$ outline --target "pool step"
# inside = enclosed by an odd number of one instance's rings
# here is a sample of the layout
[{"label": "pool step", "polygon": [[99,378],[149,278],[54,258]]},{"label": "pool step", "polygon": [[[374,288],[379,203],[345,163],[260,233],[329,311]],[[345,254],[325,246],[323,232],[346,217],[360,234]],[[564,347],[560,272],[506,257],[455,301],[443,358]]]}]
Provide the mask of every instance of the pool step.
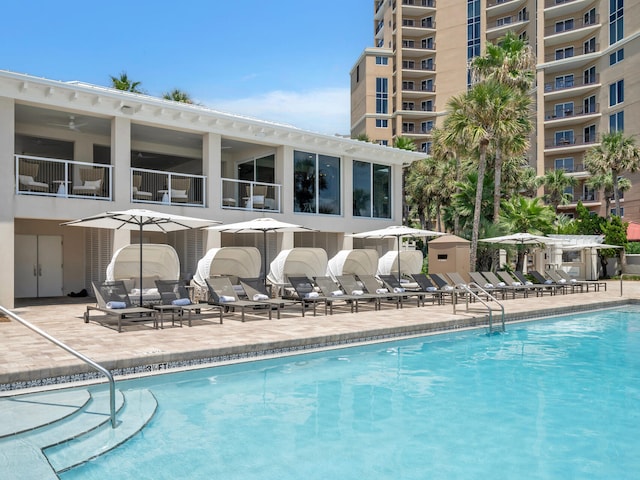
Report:
[{"label": "pool step", "polygon": [[108,389],[99,391],[81,390],[72,390],[14,397],[0,401],[0,420],[4,435],[0,437],[0,477],[4,480],[31,478],[42,480],[57,479],[57,473],[102,455],[128,440],[141,430],[153,416],[157,408],[157,401],[149,390],[136,390],[116,391],[117,428],[111,428]]},{"label": "pool step", "polygon": [[78,436],[72,436],[63,442],[44,450],[45,455],[56,472],[62,472],[95,458],[117,447],[138,433],[152,418],[157,408],[157,401],[151,392],[147,390],[129,390],[122,392],[124,399],[123,407],[118,413],[118,426],[114,430],[108,422],[97,428],[89,430]]}]

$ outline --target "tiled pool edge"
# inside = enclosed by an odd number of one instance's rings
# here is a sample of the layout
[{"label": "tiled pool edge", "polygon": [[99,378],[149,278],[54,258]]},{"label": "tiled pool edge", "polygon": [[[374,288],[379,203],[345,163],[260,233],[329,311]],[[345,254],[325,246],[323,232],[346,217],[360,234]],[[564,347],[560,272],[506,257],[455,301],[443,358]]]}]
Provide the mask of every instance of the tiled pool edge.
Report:
[{"label": "tiled pool edge", "polygon": [[[389,340],[399,338],[449,332],[464,329],[485,327],[488,323],[487,314],[462,317],[450,320],[404,326],[390,327],[332,335],[301,338],[275,342],[244,345],[214,349],[167,354],[160,354],[156,360],[152,357],[123,359],[103,363],[117,379],[139,375],[170,372],[179,369],[213,366],[231,362],[249,361],[279,355],[302,353],[309,351]],[[21,390],[56,386],[74,383],[99,381],[105,378],[100,373],[86,370],[84,363],[60,368],[63,370],[76,372],[40,378],[33,378],[4,383],[0,383],[0,392],[12,392],[17,393]],[[612,308],[632,304],[640,304],[640,300],[630,299],[622,299],[583,305],[576,305],[504,314],[507,323],[601,309]],[[30,377],[38,377],[38,372],[43,374],[52,372],[48,370],[24,372]],[[109,367],[109,363],[138,365]],[[21,376],[19,372],[12,376]]]}]

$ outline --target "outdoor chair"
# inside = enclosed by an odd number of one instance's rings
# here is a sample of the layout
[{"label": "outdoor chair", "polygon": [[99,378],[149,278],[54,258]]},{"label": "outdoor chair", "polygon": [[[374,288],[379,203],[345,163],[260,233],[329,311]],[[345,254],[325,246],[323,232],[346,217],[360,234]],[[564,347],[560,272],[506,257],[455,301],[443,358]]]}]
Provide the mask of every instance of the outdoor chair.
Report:
[{"label": "outdoor chair", "polygon": [[245,322],[245,312],[248,308],[253,311],[264,310],[268,312],[269,319],[272,319],[272,311],[273,305],[266,302],[258,302],[239,299],[233,285],[228,277],[212,277],[205,280],[209,293],[208,304],[217,305],[223,307],[226,312],[235,312],[236,309],[239,309],[241,313],[241,321]]},{"label": "outdoor chair", "polygon": [[499,278],[496,274],[492,272],[486,271],[481,274],[488,280],[491,285],[499,287],[503,289],[505,293],[510,292],[512,296],[512,299],[515,299],[516,294],[522,294],[523,297],[528,297],[529,287],[522,285],[511,285]]},{"label": "outdoor chair", "polygon": [[350,274],[348,275],[344,275],[336,276],[336,279],[342,290],[346,293],[350,295],[359,297],[359,302],[365,301],[374,303],[374,309],[379,311],[380,305],[380,300],[383,295],[365,293],[365,290],[363,286],[357,279],[355,275]]},{"label": "outdoor chair", "polygon": [[324,310],[325,316],[328,311],[331,315],[333,312],[332,308],[333,304],[328,299],[315,290],[313,283],[307,276],[301,275],[289,275],[288,280],[296,294],[294,295],[284,297],[301,301],[303,304],[304,308],[313,307],[313,313],[315,317],[317,313],[317,304],[324,304]]},{"label": "outdoor chair", "polygon": [[[467,282],[459,273],[455,272],[447,272],[446,275],[453,283],[457,288],[463,287],[470,290],[474,295],[478,296],[482,295],[483,296],[487,296],[483,293],[487,291],[485,289],[481,289],[475,286],[469,285],[470,282]],[[489,300],[489,296],[485,299]]]},{"label": "outdoor chair", "polygon": [[449,296],[453,300],[453,295],[451,291],[447,290],[442,290],[434,284],[434,283],[426,274],[422,273],[411,274],[411,276],[418,285],[420,290],[431,294],[438,300],[438,304],[444,304],[445,297]]},{"label": "outdoor chair", "polygon": [[101,318],[105,320],[114,318],[117,322],[117,331],[122,332],[122,323],[139,323],[152,322],[155,329],[158,328],[157,319],[155,310],[141,307],[133,307],[123,281],[111,281],[98,284],[92,283],[97,305],[95,306],[87,306],[84,315],[84,322],[89,323],[92,311],[98,311],[104,314],[102,317],[92,317],[100,323],[108,323],[106,322],[99,322]]},{"label": "outdoor chair", "polygon": [[594,291],[599,291],[600,287],[604,287],[605,292],[607,289],[607,282],[603,282],[595,280],[579,280],[571,277],[568,272],[560,269],[556,271],[559,276],[565,279],[569,282],[581,284],[587,287],[587,292],[589,292],[590,285],[594,287]]},{"label": "outdoor chair", "polygon": [[86,168],[80,168],[79,171],[80,183],[72,187],[72,193],[75,195],[84,195],[103,196],[104,180],[104,175],[105,169],[102,167],[88,167]]},{"label": "outdoor chair", "polygon": [[472,282],[476,284],[483,289],[488,293],[494,297],[500,294],[500,298],[504,300],[507,296],[507,292],[510,291],[508,288],[502,287],[495,285],[487,280],[480,272],[468,272]]},{"label": "outdoor chair", "polygon": [[539,271],[531,270],[527,273],[532,276],[537,284],[544,285],[546,289],[550,291],[552,295],[555,294],[559,291],[565,295],[567,289],[566,285],[562,284],[556,284],[553,280],[546,278]]},{"label": "outdoor chair", "polygon": [[171,202],[187,203],[189,199],[189,193],[191,182],[190,178],[172,178],[171,181],[170,192],[170,196]]},{"label": "outdoor chair", "polygon": [[351,313],[359,311],[359,302],[362,298],[357,295],[348,294],[343,291],[340,286],[333,281],[333,279],[327,276],[318,276],[314,278],[315,283],[319,288],[322,295],[327,298],[327,301],[334,305],[342,301],[350,307]]},{"label": "outdoor chair", "polygon": [[565,279],[559,275],[556,271],[551,270],[547,272],[548,277],[555,283],[559,285],[564,285],[567,290],[570,288],[572,293],[576,293],[578,289],[580,293],[584,292],[584,285],[580,283],[575,282],[571,282]]},{"label": "outdoor chair", "polygon": [[513,278],[509,272],[505,271],[498,271],[497,274],[508,285],[519,287],[524,287],[527,292],[527,297],[529,292],[534,291],[537,296],[543,295],[545,289],[541,289],[539,285],[534,285],[532,282],[528,281],[523,282],[519,279]]},{"label": "outdoor chair", "polygon": [[20,191],[38,192],[43,192],[48,193],[50,187],[48,183],[40,182],[34,179],[38,176],[40,166],[38,163],[28,162],[21,159],[19,163],[19,173],[18,178]]},{"label": "outdoor chair", "polygon": [[142,175],[132,175],[132,195],[134,199],[138,200],[142,200],[149,201],[153,200],[153,193],[141,190],[142,180]]},{"label": "outdoor chair", "polygon": [[404,295],[399,293],[394,293],[382,285],[374,275],[357,275],[358,280],[361,282],[367,294],[377,294],[381,306],[381,302],[391,302],[395,304],[397,308],[403,308],[403,303]]},{"label": "outdoor chair", "polygon": [[526,277],[524,273],[520,271],[514,271],[513,274],[517,280],[521,282],[523,285],[527,285],[536,289],[538,295],[538,291],[542,297],[545,291],[549,292],[551,296],[556,293],[556,289],[549,289],[547,284],[540,284],[536,282],[532,282],[528,277]]},{"label": "outdoor chair", "polygon": [[172,324],[175,320],[175,315],[178,314],[178,318],[180,322],[180,326],[182,326],[182,321],[186,313],[189,327],[192,327],[192,313],[201,316],[203,310],[216,310],[221,325],[223,322],[223,307],[215,305],[201,304],[192,302],[186,287],[178,280],[155,280],[156,285],[161,298],[161,303],[152,307],[160,313],[160,324],[162,327],[164,311],[169,311],[172,315]]},{"label": "outdoor chair", "polygon": [[386,287],[395,293],[400,293],[404,295],[403,300],[411,298],[415,298],[417,302],[417,306],[424,306],[425,297],[429,296],[435,305],[435,298],[432,294],[425,291],[409,290],[400,282],[396,276],[392,275],[379,275],[380,280],[384,283]]},{"label": "outdoor chair", "polygon": [[299,300],[287,299],[280,297],[271,297],[264,284],[264,280],[260,278],[238,278],[238,280],[249,300],[264,302],[268,303],[277,307],[278,318],[280,318],[280,310],[288,306],[301,305],[302,316],[305,316],[305,311],[303,303]]}]

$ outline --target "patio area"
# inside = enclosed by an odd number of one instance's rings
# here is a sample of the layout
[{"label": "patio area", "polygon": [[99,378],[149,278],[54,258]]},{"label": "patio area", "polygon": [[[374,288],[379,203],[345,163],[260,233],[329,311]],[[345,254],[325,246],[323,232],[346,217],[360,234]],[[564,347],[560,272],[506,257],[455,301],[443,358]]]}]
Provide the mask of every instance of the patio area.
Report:
[{"label": "patio area", "polygon": [[[165,371],[171,368],[185,368],[248,360],[273,355],[293,354],[320,348],[333,348],[363,341],[377,341],[399,336],[426,334],[487,324],[487,310],[479,303],[470,304],[467,312],[464,304],[459,304],[455,315],[451,304],[444,305],[406,306],[402,309],[386,307],[379,311],[362,307],[359,314],[340,309],[332,315],[301,316],[298,309],[283,309],[281,319],[266,320],[261,315],[242,323],[239,315],[225,315],[224,324],[219,324],[217,318],[194,320],[192,327],[173,327],[165,321],[165,328],[157,330],[144,325],[127,326],[122,333],[93,322],[85,324],[82,318],[87,305],[95,305],[92,298],[62,298],[19,301],[13,312],[80,352],[114,372],[117,381],[123,375]],[[88,368],[76,358],[17,323],[0,319],[0,331],[4,340],[0,345],[0,395],[9,395],[21,392],[28,388],[54,384],[57,377],[74,376],[73,380],[83,380]],[[610,307],[635,302],[640,294],[640,282],[626,281],[621,297],[619,281],[609,281],[607,291],[524,298],[503,301],[507,322],[537,317]]]}]

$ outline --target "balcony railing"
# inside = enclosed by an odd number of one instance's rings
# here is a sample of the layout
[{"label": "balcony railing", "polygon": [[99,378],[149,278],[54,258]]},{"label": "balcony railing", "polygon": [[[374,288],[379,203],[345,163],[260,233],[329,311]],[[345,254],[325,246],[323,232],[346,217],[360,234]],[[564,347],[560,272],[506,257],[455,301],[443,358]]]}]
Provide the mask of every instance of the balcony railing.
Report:
[{"label": "balcony railing", "polygon": [[549,139],[550,138],[545,139],[545,148],[562,148],[567,147],[587,145],[591,145],[598,142],[598,135],[595,134],[593,135],[584,136],[580,135],[572,137],[556,137]]},{"label": "balcony railing", "polygon": [[570,21],[566,21],[558,22],[552,25],[545,27],[545,37],[572,31],[599,24],[599,15],[595,15],[595,17],[586,19],[582,18],[578,18],[574,20]]},{"label": "balcony railing", "polygon": [[412,6],[416,6],[429,7],[434,8],[436,3],[435,0],[403,0],[401,5]]},{"label": "balcony railing", "polygon": [[497,19],[493,25],[488,25],[487,28],[489,29],[505,27],[510,25],[530,20],[528,12],[523,13],[525,14],[521,14],[510,16],[504,17]]},{"label": "balcony railing", "polygon": [[572,173],[585,172],[586,170],[584,166],[584,164],[574,164],[576,165],[570,166],[556,167],[555,170],[562,170],[567,173]]},{"label": "balcony railing", "polygon": [[545,112],[545,120],[554,120],[566,118],[571,118],[586,115],[594,114],[599,112],[599,104],[596,105],[585,111],[583,107],[581,106],[573,108],[568,108],[560,109],[560,108]]},{"label": "balcony railing", "polygon": [[131,202],[138,203],[147,203],[166,204],[182,206],[197,206],[202,207],[206,206],[206,177],[199,175],[184,174],[184,173],[134,168],[131,169],[130,188]]},{"label": "balcony railing", "polygon": [[588,48],[581,47],[569,49],[559,49],[555,52],[551,54],[545,55],[545,62],[550,62],[555,61],[566,60],[577,57],[598,52],[600,51],[600,44],[596,44],[592,47],[586,47]]},{"label": "balcony railing", "polygon": [[277,212],[281,212],[281,185],[270,183],[246,181],[227,178],[222,178],[221,200],[222,208],[229,209],[252,210],[268,210]]},{"label": "balcony railing", "polygon": [[554,82],[546,82],[544,88],[546,93],[574,88],[578,88],[584,86],[595,85],[599,83],[599,74],[595,74],[587,78],[576,78],[572,79],[568,78],[559,79]]},{"label": "balcony railing", "polygon": [[15,193],[21,195],[33,195],[104,200],[111,200],[113,195],[112,186],[112,166],[108,165],[23,155],[15,155]]}]

